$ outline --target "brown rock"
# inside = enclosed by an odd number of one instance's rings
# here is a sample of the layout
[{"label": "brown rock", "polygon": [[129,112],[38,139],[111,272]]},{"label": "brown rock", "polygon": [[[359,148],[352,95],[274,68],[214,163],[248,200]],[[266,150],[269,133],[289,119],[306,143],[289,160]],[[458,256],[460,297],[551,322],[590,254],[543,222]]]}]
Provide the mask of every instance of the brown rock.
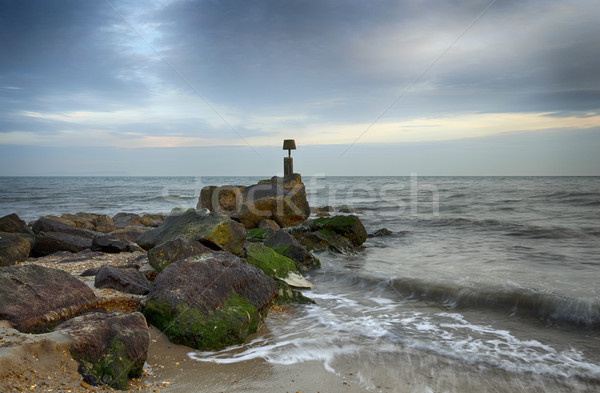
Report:
[{"label": "brown rock", "polygon": [[72,316],[91,308],[97,304],[97,299],[92,290],[86,284],[62,270],[46,268],[38,265],[19,265],[7,267],[0,267],[0,320],[6,319],[17,329],[23,331],[31,331],[44,328],[50,324]]},{"label": "brown rock", "polygon": [[101,267],[95,277],[94,287],[99,288],[109,288],[128,293],[144,295],[150,291],[150,284],[144,275],[135,268],[120,268],[106,265]]}]

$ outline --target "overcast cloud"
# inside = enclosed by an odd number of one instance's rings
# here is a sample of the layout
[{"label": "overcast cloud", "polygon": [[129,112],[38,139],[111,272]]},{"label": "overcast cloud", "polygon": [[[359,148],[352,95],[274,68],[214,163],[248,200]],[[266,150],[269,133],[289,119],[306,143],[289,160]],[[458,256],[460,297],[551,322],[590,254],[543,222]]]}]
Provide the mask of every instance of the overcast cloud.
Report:
[{"label": "overcast cloud", "polygon": [[[303,157],[326,167],[305,166],[308,171],[337,174],[367,173],[406,175],[408,170],[436,174],[452,174],[452,160],[399,162],[392,168],[380,162],[379,155],[409,154],[426,146],[431,152],[451,146],[454,156],[461,157],[454,167],[454,174],[468,174],[470,141],[477,140],[492,155],[497,142],[522,141],[515,153],[542,162],[550,152],[572,157],[550,171],[535,169],[536,174],[600,174],[600,160],[588,149],[600,142],[600,21],[597,15],[597,1],[524,0],[412,1],[215,1],[99,1],[87,0],[19,1],[0,0],[0,175],[69,173],[56,151],[102,148],[112,171],[134,175],[156,173],[156,169],[144,170],[143,157],[151,157],[150,148],[199,148],[206,153],[194,162],[208,175],[218,156],[230,156],[213,169],[214,174],[263,174],[270,166],[263,161],[269,157],[279,171],[280,159],[270,152],[285,138],[295,138],[300,149],[311,153]],[[500,158],[489,159],[488,174],[526,174],[507,155],[504,170]],[[17,170],[11,163],[16,154],[52,157],[42,169],[35,160]],[[184,174],[176,161],[166,161],[163,174]],[[102,164],[82,163],[82,172],[103,173]],[[477,174],[485,174],[486,161],[472,155]],[[132,171],[126,156],[143,163]],[[539,148],[540,143],[555,143],[558,150]],[[206,154],[209,146],[220,146],[218,155]],[[121,149],[138,149],[130,154],[110,154]],[[355,148],[362,153],[359,163],[350,154]]]}]

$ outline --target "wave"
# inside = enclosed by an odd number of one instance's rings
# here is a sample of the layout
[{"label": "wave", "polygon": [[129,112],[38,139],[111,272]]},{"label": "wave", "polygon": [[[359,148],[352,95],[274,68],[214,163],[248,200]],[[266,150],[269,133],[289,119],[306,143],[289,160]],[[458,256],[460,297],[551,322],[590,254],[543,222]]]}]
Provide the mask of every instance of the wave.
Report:
[{"label": "wave", "polygon": [[449,309],[484,309],[508,314],[512,316],[534,318],[545,321],[551,325],[566,326],[576,326],[595,330],[600,329],[600,299],[584,298],[574,298],[561,295],[549,291],[523,287],[513,283],[502,286],[496,286],[492,287],[469,283],[436,282],[417,278],[387,278],[371,276],[355,276],[348,275],[345,279],[349,281],[348,285],[360,288],[388,288],[403,300],[416,300],[433,303],[439,306]]}]

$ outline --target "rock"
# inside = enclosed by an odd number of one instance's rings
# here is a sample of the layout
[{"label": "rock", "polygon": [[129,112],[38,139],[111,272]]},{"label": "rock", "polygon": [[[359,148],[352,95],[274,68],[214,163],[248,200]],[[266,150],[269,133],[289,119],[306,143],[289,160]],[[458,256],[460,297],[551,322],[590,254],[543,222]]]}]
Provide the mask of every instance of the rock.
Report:
[{"label": "rock", "polygon": [[47,216],[39,219],[33,224],[32,229],[35,234],[38,234],[42,232],[52,232],[63,233],[92,240],[99,233],[94,231],[78,227],[74,227],[57,220],[48,218]]},{"label": "rock", "polygon": [[24,261],[29,257],[31,246],[31,244],[29,240],[17,234],[0,232],[0,266],[7,266],[14,265],[15,263]]},{"label": "rock", "polygon": [[[103,266],[94,267],[84,270],[80,275],[81,277],[85,277],[96,276],[101,268],[104,266],[112,266],[110,265],[101,265]],[[129,269],[134,268],[132,269],[140,270],[141,268],[140,264],[134,263],[129,263],[125,265],[121,265],[113,266],[112,267],[123,269]]]},{"label": "rock", "polygon": [[213,252],[171,263],[156,277],[152,290],[148,296],[143,312],[149,322],[161,330],[173,343],[185,345],[202,350],[220,350],[228,346],[243,343],[247,336],[255,332],[262,324],[270,306],[277,295],[278,291],[274,280],[259,269],[247,263],[242,259],[226,252]]},{"label": "rock", "polygon": [[141,219],[141,223],[143,226],[150,227],[157,227],[161,225],[167,216],[163,214],[144,214]]},{"label": "rock", "polygon": [[142,217],[137,214],[133,213],[129,213],[121,212],[112,217],[113,222],[117,229],[121,229],[129,227],[143,226],[142,221]]},{"label": "rock", "polygon": [[38,265],[18,265],[7,267],[0,267],[0,320],[8,320],[17,329],[21,331],[32,331],[42,329],[50,324],[77,314],[96,306],[97,299],[92,290],[86,284],[62,270],[46,268]]},{"label": "rock", "polygon": [[[108,215],[79,212],[75,214],[62,214],[59,221],[70,226],[93,230],[105,233],[117,229],[112,219]],[[50,218],[52,216],[46,216]]]},{"label": "rock", "polygon": [[299,271],[304,272],[319,268],[321,267],[320,261],[309,252],[302,244],[286,231],[282,230],[277,230],[274,235],[265,240],[265,245],[271,248],[280,254],[293,260],[295,265]]},{"label": "rock", "polygon": [[252,242],[263,242],[270,237],[274,235],[275,231],[273,229],[269,228],[254,228],[252,229],[248,229],[246,232],[246,240]]},{"label": "rock", "polygon": [[146,227],[138,226],[136,227],[127,227],[123,228],[107,233],[110,237],[115,238],[124,239],[135,243],[138,237],[149,229]]},{"label": "rock", "polygon": [[13,233],[25,234],[33,236],[32,230],[27,226],[25,222],[18,217],[18,215],[13,213],[13,214],[8,215],[0,218],[0,232]]},{"label": "rock", "polygon": [[74,318],[58,326],[55,331],[66,331],[73,340],[70,349],[71,355],[79,364],[78,371],[83,377],[84,382],[93,385],[100,385],[104,384],[116,389],[127,390],[128,378],[136,378],[142,375],[144,363],[147,358],[147,353],[150,342],[150,333],[144,316],[138,312],[127,314],[93,312]]},{"label": "rock", "polygon": [[132,294],[147,295],[150,291],[150,284],[144,275],[134,268],[119,268],[105,265],[101,267],[96,275],[94,285],[97,288],[108,288]]},{"label": "rock", "polygon": [[261,229],[272,229],[275,231],[281,228],[275,221],[268,219],[264,219],[258,224],[258,228]]},{"label": "rock", "polygon": [[40,256],[49,255],[59,251],[67,251],[75,253],[87,249],[91,249],[92,245],[92,239],[78,236],[66,233],[56,232],[39,232],[36,237],[36,242],[31,254],[34,256]]},{"label": "rock", "polygon": [[319,231],[327,235],[331,232],[341,235],[349,239],[355,247],[363,244],[368,236],[365,228],[361,221],[358,217],[349,215],[341,215],[339,216],[318,218],[313,220],[308,224],[312,231]]},{"label": "rock", "polygon": [[99,232],[106,233],[116,230],[117,228],[114,223],[111,217],[110,217],[106,215],[97,215],[92,222],[93,223],[95,227],[94,229]]},{"label": "rock", "polygon": [[212,186],[204,187],[201,191],[197,208],[206,208],[214,212],[226,214],[239,221],[245,225],[246,229],[256,228],[264,219],[275,221],[279,227],[286,227],[298,225],[310,215],[310,208],[306,199],[305,189],[299,174],[293,174],[283,178],[279,177],[274,177],[268,180],[261,180],[256,184],[248,187],[236,186],[224,186],[220,187]]},{"label": "rock", "polygon": [[153,248],[148,251],[148,260],[150,265],[159,272],[171,263],[181,259],[185,259],[189,257],[196,256],[212,251],[211,249],[203,245],[197,241],[181,238],[176,238]]},{"label": "rock", "polygon": [[361,214],[365,214],[365,211],[361,209],[349,207],[350,206],[343,205],[338,208],[338,211],[341,213]]},{"label": "rock", "polygon": [[191,240],[198,241],[212,249],[219,249],[231,252],[237,255],[241,254],[246,234],[243,225],[232,220],[227,216],[215,213],[210,213],[200,210],[190,209],[183,212],[169,215],[159,227],[148,231],[143,234],[137,239],[137,243],[143,248],[148,250],[159,244],[178,238],[183,238]]},{"label": "rock", "polygon": [[311,214],[313,214],[317,215],[321,213],[325,213],[328,214],[335,211],[333,207],[328,205],[329,206],[317,207],[311,208]]},{"label": "rock", "polygon": [[379,237],[388,236],[393,234],[394,233],[386,228],[383,228],[376,230],[374,233],[366,235],[370,238],[373,237]]},{"label": "rock", "polygon": [[225,185],[220,187],[214,186],[207,186],[202,188],[197,206],[197,209],[201,209],[205,208],[217,213],[224,214],[230,216],[235,216],[238,212],[241,206],[241,192],[246,187],[242,186]]},{"label": "rock", "polygon": [[238,219],[244,224],[247,229],[254,228],[264,219],[271,219],[277,222],[280,227],[286,227],[298,225],[308,218],[310,214],[310,208],[306,199],[306,194],[305,189],[299,174],[293,174],[283,178],[275,176],[269,180],[261,180],[258,184],[244,188],[242,191],[242,206],[238,215]]},{"label": "rock", "polygon": [[266,274],[291,286],[299,288],[312,288],[313,284],[301,276],[293,261],[285,256],[279,254],[272,249],[264,245],[257,243],[250,243],[246,245],[244,254],[248,262],[262,270]]},{"label": "rock", "polygon": [[113,253],[130,252],[141,251],[142,249],[136,244],[129,241],[125,239],[115,238],[109,235],[100,234],[94,237],[92,243],[91,251],[98,251],[106,253]]},{"label": "rock", "polygon": [[342,254],[353,248],[352,242],[347,238],[341,235],[329,232],[316,231],[318,232],[308,232],[301,238],[301,242],[308,250],[321,251],[330,251]]},{"label": "rock", "polygon": [[299,290],[293,289],[288,285],[280,281],[276,281],[278,289],[278,295],[274,303],[278,305],[301,304],[315,304],[315,301],[303,295]]}]

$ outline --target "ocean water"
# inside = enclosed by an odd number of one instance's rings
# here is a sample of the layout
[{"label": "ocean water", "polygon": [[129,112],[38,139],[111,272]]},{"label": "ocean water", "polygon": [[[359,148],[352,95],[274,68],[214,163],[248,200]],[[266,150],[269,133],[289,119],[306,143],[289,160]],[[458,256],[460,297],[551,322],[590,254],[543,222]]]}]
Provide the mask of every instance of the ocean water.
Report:
[{"label": "ocean water", "polygon": [[[304,293],[317,304],[294,307],[287,313],[270,316],[264,329],[245,345],[214,353],[191,352],[187,355],[200,362],[234,363],[257,358],[273,364],[291,365],[316,360],[332,373],[341,375],[351,366],[353,372],[343,377],[369,391],[462,392],[471,391],[508,392],[600,392],[600,177],[410,177],[304,177],[310,206],[353,207],[370,233],[384,227],[393,232],[388,236],[369,238],[362,248],[348,255],[319,253],[323,268],[309,274],[315,288]],[[195,207],[200,190],[204,185],[251,184],[261,178],[242,177],[174,177],[0,178],[0,216],[15,212],[28,221],[43,215],[87,211],[112,215],[122,211],[140,213],[168,212],[175,207]]]}]

